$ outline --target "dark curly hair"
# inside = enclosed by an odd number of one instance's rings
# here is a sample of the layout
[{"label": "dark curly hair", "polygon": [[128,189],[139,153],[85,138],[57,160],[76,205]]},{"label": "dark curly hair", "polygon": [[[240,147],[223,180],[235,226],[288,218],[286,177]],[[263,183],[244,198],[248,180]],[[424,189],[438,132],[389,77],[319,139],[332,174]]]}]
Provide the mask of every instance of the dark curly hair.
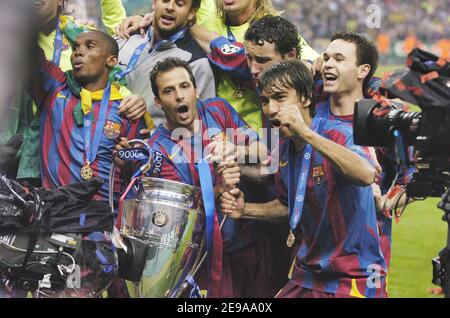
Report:
[{"label": "dark curly hair", "polygon": [[254,22],[253,22],[245,34],[245,41],[250,41],[260,45],[264,45],[264,42],[274,43],[276,51],[282,55],[284,55],[290,52],[295,48],[297,52],[297,57],[301,57],[301,49],[300,40],[297,27],[288,20],[279,16],[268,15]]}]

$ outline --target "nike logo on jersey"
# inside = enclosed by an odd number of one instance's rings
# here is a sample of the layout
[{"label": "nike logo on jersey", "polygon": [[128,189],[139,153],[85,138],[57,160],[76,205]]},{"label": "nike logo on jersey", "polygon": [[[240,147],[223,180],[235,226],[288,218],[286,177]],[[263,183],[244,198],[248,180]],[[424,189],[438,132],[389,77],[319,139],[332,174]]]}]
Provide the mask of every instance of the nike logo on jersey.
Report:
[{"label": "nike logo on jersey", "polygon": [[67,99],[67,96],[65,96],[61,93],[58,93],[56,97],[58,98],[62,98]]},{"label": "nike logo on jersey", "polygon": [[168,156],[170,160],[173,160],[179,153],[179,149],[178,149],[170,155]]}]

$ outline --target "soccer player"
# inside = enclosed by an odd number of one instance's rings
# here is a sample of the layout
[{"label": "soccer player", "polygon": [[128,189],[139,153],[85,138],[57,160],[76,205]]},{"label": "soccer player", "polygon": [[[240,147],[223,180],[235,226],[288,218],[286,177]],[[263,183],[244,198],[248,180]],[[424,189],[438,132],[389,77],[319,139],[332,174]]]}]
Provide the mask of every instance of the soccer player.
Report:
[{"label": "soccer player", "polygon": [[[340,121],[353,127],[353,122],[355,102],[364,98],[364,93],[368,90],[370,82],[378,66],[378,51],[376,45],[361,34],[350,32],[338,32],[331,37],[331,41],[323,55],[323,61],[321,72],[324,85],[324,93],[328,94],[329,98],[316,106],[317,115],[324,118]],[[387,193],[393,181],[397,169],[395,149],[391,148],[379,147],[374,152],[373,148],[364,148],[371,151],[371,156],[381,163],[381,173],[374,185],[374,192],[382,195],[376,195],[379,224],[379,229],[382,249],[387,263],[389,265],[391,250],[392,220],[384,215],[382,210]],[[411,169],[397,180],[399,184],[406,184],[411,177],[415,169]]]},{"label": "soccer player", "polygon": [[[258,135],[242,120],[234,109],[225,100],[218,98],[198,101],[195,80],[191,71],[186,63],[178,59],[169,58],[158,63],[152,71],[151,80],[157,106],[163,110],[166,117],[166,123],[159,126],[150,138],[149,144],[163,154],[163,167],[159,177],[199,186],[199,176],[195,163],[209,153],[213,154],[212,161],[220,162],[229,155],[236,155],[239,163],[247,156],[258,155],[260,160],[264,160],[265,148],[258,141]],[[208,295],[214,297],[233,297],[245,287],[237,284],[231,264],[238,264],[242,267],[247,267],[246,262],[263,266],[262,257],[266,243],[256,244],[258,248],[249,248],[245,245],[235,252],[228,252],[227,247],[231,242],[224,241],[223,269],[219,274],[222,283],[214,282],[213,289]],[[215,180],[215,191],[217,199],[222,191],[230,189],[239,179],[239,169],[222,162],[218,168],[220,172],[228,166],[228,171],[223,172],[222,177],[229,180],[223,189],[216,169],[211,169]],[[241,233],[239,237],[241,245],[248,239],[242,236],[247,226],[245,222],[236,223],[229,219],[224,226],[229,230]],[[262,272],[240,281],[239,284],[250,283],[254,286],[253,280],[266,273]],[[235,143],[237,147],[224,147],[232,151],[221,151],[226,143]],[[253,293],[268,293],[264,289]],[[267,289],[271,286],[262,286]]]},{"label": "soccer player", "polygon": [[192,33],[203,49],[207,51],[210,60],[217,68],[235,78],[239,79],[243,85],[257,91],[259,77],[264,70],[274,64],[286,60],[301,59],[302,47],[301,42],[298,36],[298,31],[295,25],[283,17],[268,15],[252,23],[245,34],[243,43],[231,40],[198,26],[192,26]]},{"label": "soccer player", "polygon": [[[132,122],[121,116],[118,111],[119,106],[123,98],[116,85],[109,83],[110,70],[117,64],[118,47],[114,39],[110,36],[100,31],[90,31],[79,34],[72,47],[71,63],[74,71],[65,73],[54,63],[47,61],[40,50],[41,67],[37,78],[29,89],[31,95],[36,102],[41,113],[40,120],[40,142],[42,182],[44,187],[52,189],[89,179],[98,175],[107,181],[112,161],[112,153],[121,136],[132,138],[139,137],[140,121]],[[94,199],[108,200],[109,185],[106,181]],[[119,186],[117,178],[114,186]]]},{"label": "soccer player", "polygon": [[300,61],[286,61],[272,66],[264,72],[260,79],[261,101],[264,112],[274,126],[279,126],[283,142],[280,148],[280,170],[277,174],[279,199],[263,204],[245,203],[244,196],[238,188],[223,194],[221,200],[222,211],[234,218],[250,217],[257,218],[289,217],[291,231],[287,239],[287,245],[295,248],[296,256],[290,281],[281,291],[277,297],[385,297],[386,264],[380,246],[375,207],[371,185],[375,178],[375,171],[363,149],[353,144],[352,129],[348,125],[314,116],[313,91],[313,78],[308,68]]},{"label": "soccer player", "polygon": [[133,35],[127,39],[117,39],[120,48],[119,57],[119,63],[123,70],[122,74],[126,79],[130,90],[144,96],[148,110],[151,114],[156,126],[164,122],[164,115],[161,110],[154,105],[154,97],[150,88],[149,75],[155,64],[166,57],[177,57],[189,62],[196,80],[200,98],[205,99],[215,97],[216,91],[214,75],[206,55],[193,39],[189,31],[190,26],[200,5],[200,0],[185,0],[181,1],[171,0],[154,0],[153,5],[155,23],[149,29],[144,37],[139,34]]},{"label": "soccer player", "polygon": [[[10,110],[4,114],[0,123],[0,141],[7,141],[11,135],[18,133],[24,134],[24,142],[20,154],[20,160],[16,179],[25,180],[39,187],[41,181],[39,155],[39,112],[26,92],[17,92],[16,100],[11,102]],[[47,59],[52,61],[64,71],[68,71],[72,69],[70,58],[72,53],[68,33],[72,36],[87,28],[77,25],[70,16],[62,15],[67,0],[43,0],[29,3],[36,12],[37,24],[39,29],[38,38],[39,47],[43,50]],[[122,102],[119,112],[126,115],[130,120],[136,120],[144,116],[146,109],[144,98],[132,94],[122,87],[121,92],[125,97]],[[111,25],[117,24],[124,17],[119,12],[125,13],[120,0],[102,1],[103,19],[106,26],[110,29]]]}]

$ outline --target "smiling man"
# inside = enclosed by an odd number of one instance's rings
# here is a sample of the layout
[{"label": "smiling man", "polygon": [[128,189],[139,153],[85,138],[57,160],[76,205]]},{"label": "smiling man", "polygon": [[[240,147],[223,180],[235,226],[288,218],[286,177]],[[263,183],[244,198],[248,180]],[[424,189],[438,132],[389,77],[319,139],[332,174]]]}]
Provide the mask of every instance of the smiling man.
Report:
[{"label": "smiling man", "polygon": [[143,96],[146,102],[148,111],[152,114],[156,127],[164,121],[164,114],[154,103],[154,96],[150,87],[149,75],[157,62],[168,57],[177,57],[185,61],[189,62],[196,80],[200,98],[205,99],[215,97],[216,90],[214,76],[206,55],[193,39],[189,32],[189,28],[195,18],[195,14],[200,5],[200,0],[154,0],[153,4],[154,16],[154,23],[144,38],[138,33],[126,39],[117,39],[120,48],[119,57],[119,64],[128,83],[128,88],[135,93]]},{"label": "smiling man", "polygon": [[[123,98],[116,86],[109,83],[110,72],[117,63],[118,48],[114,39],[102,31],[90,31],[81,34],[77,37],[72,48],[71,61],[73,71],[65,73],[55,64],[46,60],[41,50],[41,67],[38,76],[29,90],[31,95],[36,102],[41,113],[40,120],[40,142],[42,181],[44,187],[51,189],[86,180],[99,176],[108,181],[112,160],[112,155],[114,148],[121,136],[131,138],[137,138],[140,126],[140,121],[131,122],[119,115],[118,108]],[[95,199],[108,200],[109,182],[105,182]],[[118,190],[120,186],[118,178],[114,183]]]},{"label": "smiling man", "polygon": [[[342,122],[352,127],[353,122],[355,102],[364,98],[364,92],[368,92],[370,81],[378,66],[378,50],[375,43],[360,34],[352,32],[338,32],[332,36],[329,44],[323,55],[323,62],[321,70],[324,86],[323,91],[330,96],[327,100],[316,106],[317,116]],[[391,254],[392,224],[392,219],[383,214],[383,206],[398,170],[396,150],[392,147],[378,147],[374,150],[368,148],[364,149],[372,151],[371,156],[377,159],[381,166],[381,174],[374,185],[375,193],[381,193],[376,196],[378,213],[379,229],[382,249],[388,266]],[[396,185],[404,186],[411,178],[416,168],[411,168],[406,171],[402,171],[396,181]]]},{"label": "smiling man", "polygon": [[287,239],[287,245],[293,248],[296,255],[291,279],[277,297],[385,297],[386,263],[380,248],[375,207],[371,186],[375,176],[375,171],[363,149],[353,144],[352,129],[347,125],[314,116],[313,89],[313,78],[308,68],[300,61],[286,61],[272,66],[264,72],[260,80],[262,92],[260,98],[264,113],[273,125],[281,127],[280,131],[283,141],[280,147],[280,161],[287,163],[281,166],[277,175],[278,199],[264,204],[245,203],[242,192],[238,189],[231,190],[222,196],[222,211],[234,218],[250,217],[264,219],[283,216],[288,216],[291,231]]}]

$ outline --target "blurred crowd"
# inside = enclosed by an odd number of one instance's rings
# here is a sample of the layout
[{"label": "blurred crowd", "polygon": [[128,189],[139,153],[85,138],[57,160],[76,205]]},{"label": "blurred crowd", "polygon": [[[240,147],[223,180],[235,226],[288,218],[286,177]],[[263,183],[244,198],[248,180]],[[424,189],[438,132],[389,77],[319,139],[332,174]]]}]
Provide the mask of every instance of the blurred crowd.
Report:
[{"label": "blurred crowd", "polygon": [[[313,43],[329,37],[334,31],[346,29],[360,32],[375,36],[387,30],[391,39],[396,40],[403,40],[413,34],[421,41],[425,43],[435,43],[441,39],[450,37],[450,30],[448,26],[450,22],[450,0],[430,0],[426,1],[420,0],[401,1],[395,0],[325,0],[321,1],[279,0],[272,0],[278,10],[284,11],[283,15],[299,27],[304,38],[309,42]],[[147,13],[151,5],[151,0],[122,0],[123,4],[127,11],[127,15]],[[90,19],[99,20],[101,13],[96,0],[72,0],[68,2],[74,4],[73,8],[77,8],[77,4],[82,4]],[[366,23],[372,13],[368,8],[373,4],[377,5],[381,14],[380,28],[369,28]]]},{"label": "blurred crowd", "polygon": [[[389,30],[390,38],[403,40],[413,33],[423,42],[433,43],[443,38],[449,38],[450,31],[448,27],[450,20],[450,0],[430,0],[426,1],[420,0],[401,1],[395,0],[336,0],[308,1],[274,0],[276,7],[285,11],[284,16],[297,24],[306,39],[313,42],[318,38],[326,38],[336,30],[351,29],[356,31],[375,35],[384,30]],[[368,7],[372,4],[378,5],[381,13],[381,29],[371,29],[367,27],[367,21],[373,11],[368,11]]]}]

